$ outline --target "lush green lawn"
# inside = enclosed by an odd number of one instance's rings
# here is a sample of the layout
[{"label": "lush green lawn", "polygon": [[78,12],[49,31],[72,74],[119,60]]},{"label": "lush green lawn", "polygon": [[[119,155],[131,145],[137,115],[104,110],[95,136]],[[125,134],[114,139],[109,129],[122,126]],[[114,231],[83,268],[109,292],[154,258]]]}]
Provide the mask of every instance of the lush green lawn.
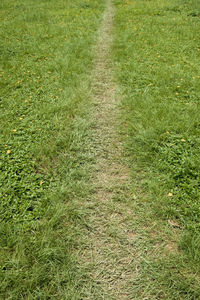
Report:
[{"label": "lush green lawn", "polygon": [[76,247],[76,232],[74,228],[71,233],[71,227],[81,218],[72,204],[72,199],[85,197],[89,191],[88,182],[91,159],[87,151],[89,144],[89,126],[88,113],[90,109],[89,86],[89,76],[92,65],[93,53],[90,49],[96,40],[96,32],[104,6],[104,1],[74,0],[49,1],[29,0],[1,0],[0,7],[0,99],[1,114],[0,191],[1,202],[0,206],[1,214],[0,237],[1,241],[0,250],[1,264],[0,275],[2,279],[1,288],[1,298],[16,299],[77,299],[80,290],[76,288],[78,274],[73,256],[69,253],[71,248]]},{"label": "lush green lawn", "polygon": [[[78,250],[82,239],[86,239],[83,227],[87,227],[84,209],[80,206],[94,191],[89,179],[95,155],[91,153],[92,126],[90,85],[93,55],[92,47],[95,43],[102,13],[104,9],[104,1],[96,0],[50,0],[2,0],[0,4],[0,131],[1,142],[0,149],[0,208],[1,212],[0,235],[0,275],[2,282],[0,289],[0,299],[84,299],[87,294],[88,279],[87,274],[91,270],[82,270],[77,261]],[[137,182],[144,206],[152,209],[152,221],[159,220],[168,227],[174,224],[181,237],[177,252],[171,255],[156,258],[146,255],[140,262],[138,275],[132,279],[132,299],[144,299],[144,295],[150,299],[199,299],[200,246],[200,181],[199,177],[200,165],[200,115],[199,111],[200,91],[200,40],[199,36],[200,14],[200,4],[195,0],[114,0],[116,8],[115,35],[113,50],[116,75],[122,98],[121,130],[132,175],[133,182]],[[138,211],[138,223],[142,224],[143,220]],[[88,293],[93,295],[93,282]],[[138,253],[145,253],[145,249],[138,249]]]},{"label": "lush green lawn", "polygon": [[[188,1],[180,0],[158,0],[154,1],[136,0],[115,0],[116,8],[116,26],[114,47],[116,76],[121,87],[123,112],[122,131],[125,138],[125,143],[134,180],[139,177],[139,185],[142,191],[147,195],[154,211],[154,218],[161,218],[167,222],[172,220],[176,225],[181,227],[183,234],[180,247],[186,255],[181,262],[168,262],[144,267],[144,281],[148,279],[146,273],[157,282],[161,279],[162,284],[157,286],[150,296],[165,295],[163,281],[167,287],[168,299],[199,299],[200,293],[194,274],[199,273],[200,259],[200,237],[199,233],[200,225],[200,131],[200,39],[199,35],[200,17],[200,2],[193,0]],[[175,264],[177,271],[172,271]],[[184,275],[190,273],[192,277]],[[181,275],[177,275],[180,270]]]}]

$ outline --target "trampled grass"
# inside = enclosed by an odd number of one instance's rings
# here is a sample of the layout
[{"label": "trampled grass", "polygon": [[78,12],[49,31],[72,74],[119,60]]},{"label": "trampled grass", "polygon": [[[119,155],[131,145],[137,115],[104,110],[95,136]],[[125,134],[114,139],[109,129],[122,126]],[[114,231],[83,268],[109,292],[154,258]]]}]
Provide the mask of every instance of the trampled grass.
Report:
[{"label": "trampled grass", "polygon": [[91,49],[95,42],[98,25],[104,6],[104,1],[70,1],[66,0],[58,1],[41,1],[25,0],[9,1],[3,0],[0,4],[0,20],[1,24],[0,35],[0,80],[1,134],[0,195],[1,223],[0,228],[1,244],[0,249],[1,267],[0,272],[2,280],[1,289],[1,299],[77,299],[81,289],[81,282],[76,268],[74,255],[70,253],[71,249],[77,246],[75,237],[77,233],[74,227],[71,232],[71,227],[82,219],[71,200],[75,198],[86,196],[90,189],[88,184],[89,172],[92,160],[89,154],[89,126],[88,113],[90,109],[89,80],[89,73],[92,66],[93,53]]},{"label": "trampled grass", "polygon": [[[153,299],[160,297],[166,299],[199,299],[200,295],[199,286],[199,249],[200,207],[200,158],[199,154],[200,140],[200,116],[199,111],[200,91],[199,87],[200,79],[199,19],[200,11],[200,4],[194,0],[189,1],[179,0],[174,1],[168,0],[145,1],[133,0],[121,1],[116,0],[116,26],[114,50],[117,79],[121,87],[123,116],[122,114],[122,130],[131,168],[133,173],[133,181],[139,178],[138,185],[148,198],[154,212],[154,218],[161,218],[164,222],[174,224],[182,234],[179,246],[179,253],[172,258],[164,258],[156,262],[150,260],[144,263],[141,279],[136,282],[134,299],[142,299],[142,295],[147,295]],[[151,282],[148,286],[145,282]]]}]

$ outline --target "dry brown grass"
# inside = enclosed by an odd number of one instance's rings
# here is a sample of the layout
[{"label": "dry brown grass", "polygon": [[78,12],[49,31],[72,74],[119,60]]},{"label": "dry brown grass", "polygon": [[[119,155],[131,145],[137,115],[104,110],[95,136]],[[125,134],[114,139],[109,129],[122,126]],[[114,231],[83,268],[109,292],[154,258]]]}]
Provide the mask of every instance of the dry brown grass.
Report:
[{"label": "dry brown grass", "polygon": [[[114,10],[112,3],[108,0],[107,7],[99,34],[99,39],[96,48],[96,58],[94,62],[94,66],[92,88],[92,93],[95,107],[94,116],[95,129],[94,132],[95,145],[93,150],[96,154],[96,166],[92,177],[95,187],[95,193],[88,203],[91,207],[91,201],[93,207],[89,222],[92,226],[92,230],[88,235],[87,247],[82,255],[85,267],[91,269],[90,277],[103,289],[102,299],[129,299],[129,284],[136,271],[136,265],[135,260],[138,260],[134,247],[134,241],[136,234],[129,229],[130,225],[128,220],[134,218],[134,212],[126,207],[126,203],[116,200],[123,195],[130,198],[129,183],[129,171],[123,162],[121,152],[121,144],[117,128],[118,104],[118,99],[116,95],[117,88],[113,80],[110,57],[110,50],[112,42],[112,37]],[[91,294],[87,299],[91,298]]]}]

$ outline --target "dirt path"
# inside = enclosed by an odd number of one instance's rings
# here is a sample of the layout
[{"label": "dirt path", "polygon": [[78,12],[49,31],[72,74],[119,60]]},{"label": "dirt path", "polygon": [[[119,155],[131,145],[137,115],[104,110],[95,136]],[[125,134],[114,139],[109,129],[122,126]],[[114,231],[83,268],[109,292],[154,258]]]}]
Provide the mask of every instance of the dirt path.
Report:
[{"label": "dirt path", "polygon": [[87,242],[87,246],[82,254],[82,262],[97,288],[89,292],[87,299],[131,299],[129,295],[130,284],[135,272],[137,272],[136,253],[134,246],[135,233],[130,230],[130,225],[131,221],[134,217],[132,209],[127,206],[126,200],[131,197],[131,193],[129,189],[129,171],[122,162],[121,146],[119,136],[117,130],[118,100],[116,94],[117,88],[113,80],[110,57],[110,52],[112,41],[112,37],[114,10],[112,2],[108,0],[107,5],[99,35],[99,39],[96,48],[96,59],[94,64],[94,68],[92,89],[95,107],[94,112],[95,124],[94,137],[95,143],[93,151],[96,153],[97,160],[96,169],[93,175],[93,180],[95,187],[95,191],[91,198],[86,204],[91,211],[88,223],[92,230],[88,233]]}]

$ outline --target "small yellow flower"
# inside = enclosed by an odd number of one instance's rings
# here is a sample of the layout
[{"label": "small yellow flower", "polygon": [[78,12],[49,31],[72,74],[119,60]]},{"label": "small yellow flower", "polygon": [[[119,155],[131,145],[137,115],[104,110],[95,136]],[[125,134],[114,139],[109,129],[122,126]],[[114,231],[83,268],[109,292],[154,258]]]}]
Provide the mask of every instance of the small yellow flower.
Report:
[{"label": "small yellow flower", "polygon": [[172,193],[168,193],[168,197],[172,197],[174,195]]},{"label": "small yellow flower", "polygon": [[11,150],[7,150],[7,154],[10,154],[11,152]]},{"label": "small yellow flower", "polygon": [[15,132],[18,130],[14,129],[11,131]]},{"label": "small yellow flower", "polygon": [[185,142],[185,139],[183,138],[180,140],[183,142]]}]

